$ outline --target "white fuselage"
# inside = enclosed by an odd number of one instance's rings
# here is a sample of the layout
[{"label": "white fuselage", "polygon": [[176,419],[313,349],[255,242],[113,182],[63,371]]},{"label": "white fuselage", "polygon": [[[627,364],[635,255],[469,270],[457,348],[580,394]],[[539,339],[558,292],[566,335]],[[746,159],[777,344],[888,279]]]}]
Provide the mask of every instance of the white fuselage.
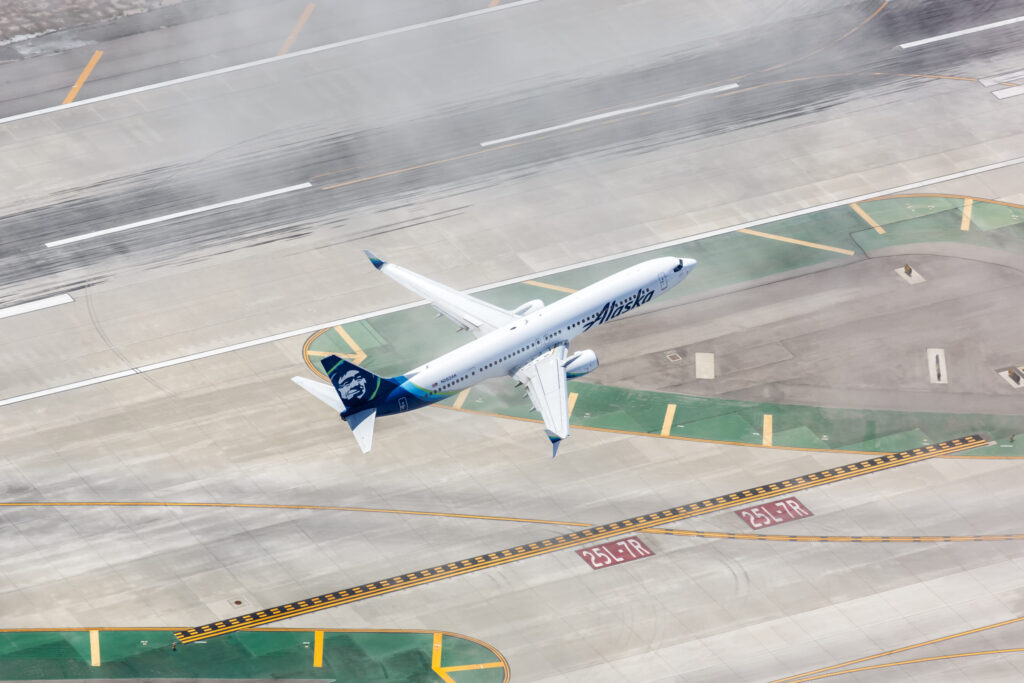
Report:
[{"label": "white fuselage", "polygon": [[512,375],[519,368],[545,351],[559,345],[567,345],[573,338],[592,327],[602,324],[642,305],[666,292],[685,278],[696,262],[692,260],[672,257],[661,257],[632,266],[513,321],[498,329],[410,371],[405,376],[421,390],[428,392],[427,400],[438,400],[492,377]]}]

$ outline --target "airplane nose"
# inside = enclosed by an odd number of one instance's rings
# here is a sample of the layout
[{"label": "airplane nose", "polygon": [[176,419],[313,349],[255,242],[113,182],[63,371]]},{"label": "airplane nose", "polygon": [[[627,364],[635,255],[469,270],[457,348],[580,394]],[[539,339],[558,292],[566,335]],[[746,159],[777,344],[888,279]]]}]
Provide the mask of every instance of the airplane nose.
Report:
[{"label": "airplane nose", "polygon": [[685,269],[689,271],[693,269],[698,262],[694,259],[686,258],[682,258],[681,260]]}]

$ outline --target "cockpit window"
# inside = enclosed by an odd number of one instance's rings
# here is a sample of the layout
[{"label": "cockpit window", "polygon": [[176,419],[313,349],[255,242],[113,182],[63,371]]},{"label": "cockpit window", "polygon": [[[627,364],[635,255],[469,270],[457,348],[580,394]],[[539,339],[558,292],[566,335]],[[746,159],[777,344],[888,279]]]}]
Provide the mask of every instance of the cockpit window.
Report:
[{"label": "cockpit window", "polygon": [[678,272],[682,270],[684,266],[683,264],[683,260],[679,258],[679,262],[678,265],[673,268],[673,272]]}]

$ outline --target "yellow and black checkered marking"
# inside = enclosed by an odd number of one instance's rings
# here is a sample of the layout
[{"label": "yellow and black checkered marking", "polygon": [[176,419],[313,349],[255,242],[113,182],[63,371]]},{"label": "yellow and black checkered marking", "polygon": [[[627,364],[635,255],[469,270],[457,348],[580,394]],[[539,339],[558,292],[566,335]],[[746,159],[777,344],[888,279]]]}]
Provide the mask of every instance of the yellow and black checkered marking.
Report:
[{"label": "yellow and black checkered marking", "polygon": [[888,469],[980,446],[988,443],[981,436],[972,435],[929,446],[877,457],[741,491],[563,535],[544,540],[401,575],[234,618],[180,631],[175,634],[181,642],[186,643],[247,628],[416,586],[558,550],[641,530],[752,502]]}]

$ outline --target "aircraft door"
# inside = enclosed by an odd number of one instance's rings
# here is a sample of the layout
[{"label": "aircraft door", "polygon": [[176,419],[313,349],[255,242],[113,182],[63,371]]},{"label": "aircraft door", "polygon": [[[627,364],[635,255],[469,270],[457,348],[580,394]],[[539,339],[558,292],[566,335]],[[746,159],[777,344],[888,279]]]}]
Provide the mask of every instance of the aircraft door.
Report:
[{"label": "aircraft door", "polygon": [[667,277],[665,273],[659,273],[658,277],[659,281],[660,288],[663,292],[668,289],[668,282]]},{"label": "aircraft door", "polygon": [[407,398],[403,396],[399,398],[398,403],[399,411],[402,412],[407,411],[409,407]]}]

